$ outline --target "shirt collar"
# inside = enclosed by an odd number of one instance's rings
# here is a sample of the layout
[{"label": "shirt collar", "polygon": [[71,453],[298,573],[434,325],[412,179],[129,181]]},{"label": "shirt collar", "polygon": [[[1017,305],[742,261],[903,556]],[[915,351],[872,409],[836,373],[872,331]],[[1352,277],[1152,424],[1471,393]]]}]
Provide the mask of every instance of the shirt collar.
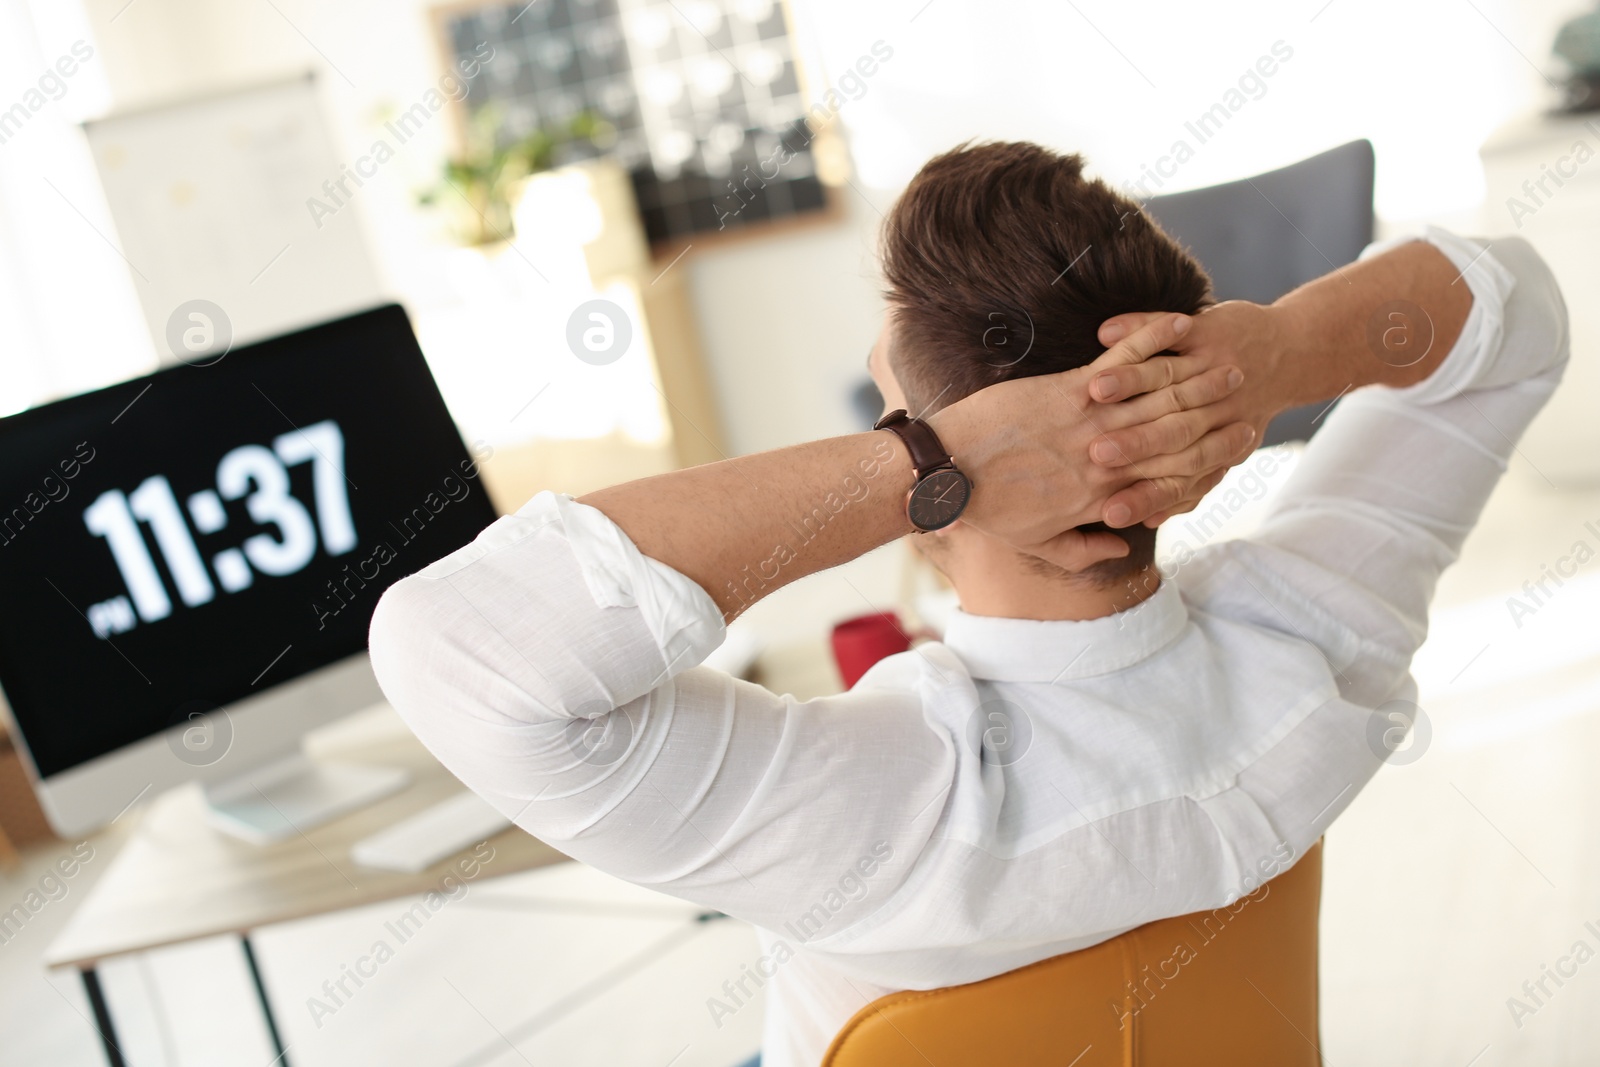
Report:
[{"label": "shirt collar", "polygon": [[1131,609],[1098,619],[1042,621],[971,615],[957,608],[947,625],[943,642],[964,663],[972,677],[998,681],[1051,683],[1109,673],[1139,663],[1173,641],[1185,627],[1189,616],[1175,583],[1165,580],[1154,594]]}]

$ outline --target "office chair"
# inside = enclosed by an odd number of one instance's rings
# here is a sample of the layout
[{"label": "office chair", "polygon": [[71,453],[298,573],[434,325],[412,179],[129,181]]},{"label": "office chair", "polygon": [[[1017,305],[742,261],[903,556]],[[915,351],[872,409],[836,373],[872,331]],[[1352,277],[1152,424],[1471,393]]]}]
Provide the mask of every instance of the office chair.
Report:
[{"label": "office chair", "polygon": [[867,1005],[834,1037],[821,1067],[1148,1067],[1317,1067],[1320,1061],[1318,1023],[1318,918],[1321,882],[1321,842],[1317,843],[1291,868],[1233,906],[1154,922],[1102,943],[971,984],[933,990],[892,993]]},{"label": "office chair", "polygon": [[[1152,198],[1143,206],[1163,228],[1196,256],[1212,278],[1216,299],[1270,303],[1298,286],[1353,262],[1373,237],[1374,151],[1369,141],[1359,139],[1291,165],[1239,181]],[[1286,412],[1268,426],[1262,445],[1309,439],[1330,405],[1319,404]]]}]

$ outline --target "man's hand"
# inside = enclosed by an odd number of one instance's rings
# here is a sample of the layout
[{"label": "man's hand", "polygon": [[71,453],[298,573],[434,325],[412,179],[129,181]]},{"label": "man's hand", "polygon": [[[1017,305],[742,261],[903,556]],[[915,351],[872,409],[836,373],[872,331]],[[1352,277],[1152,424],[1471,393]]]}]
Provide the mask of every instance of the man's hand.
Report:
[{"label": "man's hand", "polygon": [[[1126,512],[1128,524],[1200,493],[1248,451],[1255,437],[1250,426],[1219,422],[1218,404],[1239,388],[1241,377],[1231,365],[1201,370],[1197,361],[1178,363],[1162,387],[1115,403],[1096,403],[1089,384],[1100,371],[1141,363],[1172,346],[1192,322],[1188,316],[1165,314],[1129,334],[1089,366],[1054,375],[1008,381],[980,390],[927,418],[974,485],[973,498],[960,522],[1071,571],[1128,554],[1127,542],[1114,534],[1076,529]],[[681,572],[702,586],[730,620],[763,596],[803,576],[835,566],[911,531],[905,499],[915,480],[907,449],[890,434],[874,430],[688,468],[589,493],[580,499],[613,519],[644,554]],[[1210,414],[1183,422],[1171,451],[1116,468],[1089,462],[1089,444],[1101,435],[1199,410]]]},{"label": "man's hand", "polygon": [[[1204,374],[1229,365],[1243,370],[1243,385],[1208,408],[1173,412],[1158,420],[1108,431],[1089,446],[1094,463],[1111,469],[1144,468],[1189,448],[1198,429],[1236,422],[1248,424],[1259,442],[1273,417],[1297,403],[1300,395],[1311,391],[1309,384],[1296,381],[1291,372],[1297,364],[1284,357],[1288,347],[1279,309],[1239,300],[1212,306],[1193,317],[1193,326],[1168,346],[1176,355],[1158,356],[1145,361],[1098,368],[1090,387],[1090,396],[1100,404],[1117,404],[1129,397],[1160,389],[1180,375]],[[1170,506],[1152,509],[1144,515],[1107,516],[1108,525],[1124,527],[1140,520],[1153,527],[1172,515],[1191,511],[1225,473],[1226,465],[1200,480]],[[1113,345],[1171,314],[1149,312],[1120,315],[1103,323],[1098,334],[1102,344]],[[1249,449],[1232,458],[1228,467],[1249,457]]]},{"label": "man's hand", "polygon": [[[1114,534],[1076,529],[1093,522],[1123,527],[1198,499],[1232,465],[1247,456],[1259,432],[1227,411],[1223,403],[1248,379],[1232,365],[1202,366],[1198,360],[1150,359],[1180,342],[1193,319],[1168,313],[1154,316],[1120,340],[1090,366],[1050,376],[1012,380],[985,388],[928,418],[974,484],[973,499],[962,521],[1030,554],[1071,570],[1127,555],[1127,542]],[[1116,464],[1085,464],[1090,443],[1112,434],[1142,434],[1165,446],[1119,457]],[[1102,373],[1118,374],[1160,361],[1160,375],[1128,378],[1130,390],[1119,403],[1096,403],[1089,386]]]},{"label": "man's hand", "polygon": [[[1407,386],[1424,380],[1452,349],[1473,302],[1471,292],[1450,260],[1426,241],[1412,241],[1309,282],[1266,307],[1241,300],[1217,304],[1195,315],[1193,328],[1168,346],[1179,355],[1103,369],[1090,386],[1094,401],[1111,404],[1161,386],[1184,364],[1194,360],[1193,374],[1226,365],[1238,366],[1246,376],[1244,386],[1217,404],[1210,417],[1241,420],[1256,428],[1258,440],[1272,418],[1291,407],[1334,400],[1352,389],[1368,385]],[[1116,429],[1090,447],[1094,462],[1115,468],[1143,463],[1189,447],[1195,412],[1149,425]],[[1111,345],[1171,313],[1152,310],[1109,318],[1098,331],[1101,343]],[[1390,350],[1381,329],[1375,341],[1373,327],[1395,321],[1392,308],[1398,297],[1413,308],[1405,320],[1407,348]],[[1174,507],[1141,517],[1147,525],[1157,525],[1168,516],[1192,509],[1200,497],[1192,495]],[[1108,518],[1109,526],[1129,525],[1136,517],[1125,523]]]}]

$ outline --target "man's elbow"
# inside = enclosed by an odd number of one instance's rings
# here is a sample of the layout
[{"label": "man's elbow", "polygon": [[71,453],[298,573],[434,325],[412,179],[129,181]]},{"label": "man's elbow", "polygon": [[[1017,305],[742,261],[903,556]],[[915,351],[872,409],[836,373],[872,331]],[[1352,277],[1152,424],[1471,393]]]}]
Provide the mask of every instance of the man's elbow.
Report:
[{"label": "man's elbow", "polygon": [[392,586],[380,597],[369,625],[368,649],[373,671],[388,701],[404,715],[420,704],[428,703],[424,694],[433,673],[431,666],[440,642],[440,614],[433,603],[434,591],[426,581],[413,576],[404,579]]},{"label": "man's elbow", "polygon": [[473,611],[446,582],[412,575],[386,590],[376,606],[369,628],[369,651],[373,670],[387,700],[414,735],[455,776],[475,791],[508,796],[517,796],[538,768],[510,757],[523,711],[512,688],[473,650],[484,641],[475,628]]},{"label": "man's elbow", "polygon": [[373,671],[389,703],[419,733],[426,725],[454,729],[478,722],[517,726],[570,716],[566,703],[548,681],[561,675],[535,648],[515,645],[496,623],[445,580],[412,575],[391,586],[378,601],[369,628],[369,653]]}]

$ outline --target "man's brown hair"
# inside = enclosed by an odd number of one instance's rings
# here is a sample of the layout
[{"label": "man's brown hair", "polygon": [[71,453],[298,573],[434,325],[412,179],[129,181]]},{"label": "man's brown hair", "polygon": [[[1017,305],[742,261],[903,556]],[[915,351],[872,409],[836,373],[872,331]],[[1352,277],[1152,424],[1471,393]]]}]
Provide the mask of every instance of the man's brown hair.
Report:
[{"label": "man's brown hair", "polygon": [[[1102,321],[1118,314],[1155,309],[1193,314],[1212,301],[1210,282],[1202,267],[1131,200],[1100,181],[1084,179],[1082,157],[1060,154],[1030,143],[966,144],[930,160],[914,178],[886,217],[880,250],[890,312],[889,361],[913,414],[927,415],[997,382],[1065,371],[1088,364],[1103,352],[1096,333]],[[1155,530],[1140,526],[1114,531],[1130,543],[1130,554],[1084,572],[1098,581],[1116,581],[1154,561]],[[1066,573],[1033,559],[1042,573]]]}]

